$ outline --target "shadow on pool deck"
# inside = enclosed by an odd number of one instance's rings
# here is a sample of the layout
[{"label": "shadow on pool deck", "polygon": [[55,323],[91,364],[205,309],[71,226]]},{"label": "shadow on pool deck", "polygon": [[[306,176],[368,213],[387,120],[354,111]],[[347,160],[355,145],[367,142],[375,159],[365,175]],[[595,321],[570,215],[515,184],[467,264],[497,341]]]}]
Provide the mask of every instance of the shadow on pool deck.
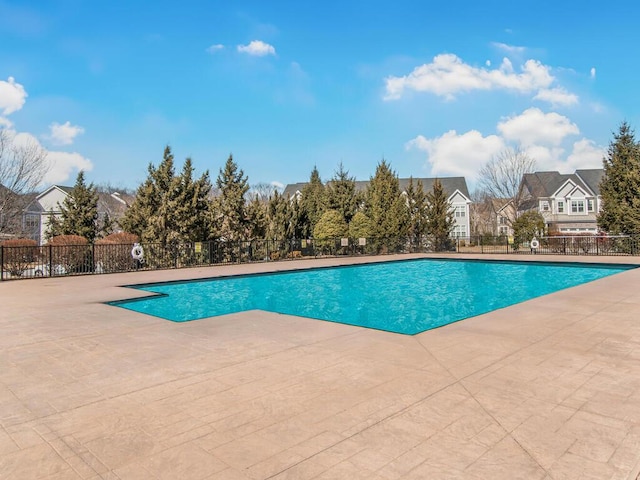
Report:
[{"label": "shadow on pool deck", "polygon": [[[436,478],[494,479],[597,478],[636,479],[640,462],[640,270],[629,271],[411,337],[333,323],[255,311],[178,324],[105,305],[106,301],[138,296],[142,293],[119,285],[378,260],[374,257],[275,263],[8,282],[0,282],[1,364],[0,375],[0,478],[89,479],[93,478],[286,479],[413,479]],[[544,261],[640,262],[636,258],[544,257]]]}]

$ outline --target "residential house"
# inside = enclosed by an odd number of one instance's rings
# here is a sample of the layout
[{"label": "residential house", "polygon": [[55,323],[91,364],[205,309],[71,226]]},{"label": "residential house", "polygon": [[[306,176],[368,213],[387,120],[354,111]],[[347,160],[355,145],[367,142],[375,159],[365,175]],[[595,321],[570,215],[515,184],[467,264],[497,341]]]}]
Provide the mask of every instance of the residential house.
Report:
[{"label": "residential house", "polygon": [[536,210],[542,214],[548,231],[570,235],[580,233],[597,233],[597,215],[601,208],[600,183],[604,175],[604,169],[590,169],[586,170],[577,170],[572,174],[561,174],[557,171],[537,172],[523,175],[521,187],[525,189],[527,197],[523,210]]},{"label": "residential house", "polygon": [[[42,244],[46,242],[51,216],[61,217],[61,206],[73,188],[67,186],[53,185],[36,196],[23,212],[23,230],[26,236]],[[98,215],[99,221],[103,220],[106,212],[112,221],[120,218],[134,197],[122,192],[98,192]]]},{"label": "residential house", "polygon": [[[468,237],[470,234],[470,209],[471,201],[465,178],[463,177],[447,177],[443,178],[438,178],[446,194],[454,214],[455,225],[451,236],[458,237]],[[300,198],[302,190],[307,183],[297,183],[287,185],[282,193],[287,199]],[[418,180],[422,183],[425,193],[431,191],[436,178],[413,178],[414,186]],[[355,187],[357,192],[365,192],[370,181],[355,181]],[[410,180],[409,178],[400,178],[399,183],[401,191],[405,193]]]}]

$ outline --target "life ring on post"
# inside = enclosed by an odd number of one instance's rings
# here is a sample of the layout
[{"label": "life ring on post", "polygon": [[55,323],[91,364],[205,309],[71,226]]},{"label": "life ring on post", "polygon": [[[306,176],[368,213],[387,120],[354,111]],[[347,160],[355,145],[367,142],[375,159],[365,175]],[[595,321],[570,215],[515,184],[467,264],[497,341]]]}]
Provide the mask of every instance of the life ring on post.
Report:
[{"label": "life ring on post", "polygon": [[533,249],[538,249],[540,245],[539,246],[539,242],[535,237],[531,240],[530,245],[530,247]]},{"label": "life ring on post", "polygon": [[144,252],[143,248],[139,243],[135,243],[131,251],[131,255],[133,259],[138,261],[142,263],[143,261],[144,263]]}]

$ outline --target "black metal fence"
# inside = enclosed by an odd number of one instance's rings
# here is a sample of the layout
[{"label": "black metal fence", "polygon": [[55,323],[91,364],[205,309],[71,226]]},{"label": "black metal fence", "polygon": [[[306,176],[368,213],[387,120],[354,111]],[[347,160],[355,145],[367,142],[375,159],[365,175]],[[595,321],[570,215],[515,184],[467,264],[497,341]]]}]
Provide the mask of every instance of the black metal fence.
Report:
[{"label": "black metal fence", "polygon": [[401,253],[417,250],[403,238],[371,239],[345,239],[337,238],[324,240],[304,239],[274,240],[258,240],[234,242],[209,241],[169,245],[153,244],[142,244],[142,252],[134,250],[133,244],[54,245],[34,246],[0,246],[0,280],[71,275],[96,274],[230,264],[288,260],[307,257],[367,255]]},{"label": "black metal fence", "polygon": [[[61,245],[30,246],[0,246],[0,280],[27,278],[110,273],[243,263],[276,261],[325,256],[346,256],[433,252],[433,248],[426,241],[414,241],[403,238],[327,239],[258,240],[235,242],[196,242],[174,245],[142,244],[142,252],[135,250],[132,244]],[[453,238],[447,251],[462,253],[503,254],[608,255],[640,255],[640,241],[638,237],[572,236],[542,237],[533,241],[517,244],[507,237],[485,236]]]},{"label": "black metal fence", "polygon": [[525,242],[518,243],[507,237],[479,236],[456,239],[456,251],[460,253],[511,254],[573,255],[620,256],[640,255],[640,237],[626,236],[577,235],[575,236],[549,236],[533,238]]}]

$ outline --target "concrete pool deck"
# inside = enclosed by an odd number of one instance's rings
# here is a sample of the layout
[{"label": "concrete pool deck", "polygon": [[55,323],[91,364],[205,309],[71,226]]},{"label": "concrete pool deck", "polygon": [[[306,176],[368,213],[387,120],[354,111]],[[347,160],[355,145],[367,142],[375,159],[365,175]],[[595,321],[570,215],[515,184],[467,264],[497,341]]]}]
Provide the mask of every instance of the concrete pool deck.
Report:
[{"label": "concrete pool deck", "polygon": [[[373,479],[637,479],[640,469],[640,268],[412,336],[259,311],[254,311],[177,324],[104,304],[108,301],[140,296],[140,292],[120,285],[412,257],[398,256],[310,260],[119,274],[0,282],[0,479]],[[628,263],[640,264],[640,258],[473,255],[452,255],[457,258]]]}]

